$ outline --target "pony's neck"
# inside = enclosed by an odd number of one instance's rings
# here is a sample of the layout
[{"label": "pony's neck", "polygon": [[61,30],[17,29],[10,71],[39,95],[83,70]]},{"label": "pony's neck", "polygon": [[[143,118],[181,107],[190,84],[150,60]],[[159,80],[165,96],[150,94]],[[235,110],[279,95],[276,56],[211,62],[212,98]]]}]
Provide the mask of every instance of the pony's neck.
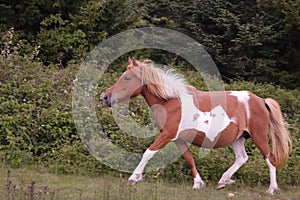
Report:
[{"label": "pony's neck", "polygon": [[158,97],[150,92],[145,85],[142,90],[141,95],[142,95],[149,106],[150,107],[156,104],[162,104],[167,100]]}]

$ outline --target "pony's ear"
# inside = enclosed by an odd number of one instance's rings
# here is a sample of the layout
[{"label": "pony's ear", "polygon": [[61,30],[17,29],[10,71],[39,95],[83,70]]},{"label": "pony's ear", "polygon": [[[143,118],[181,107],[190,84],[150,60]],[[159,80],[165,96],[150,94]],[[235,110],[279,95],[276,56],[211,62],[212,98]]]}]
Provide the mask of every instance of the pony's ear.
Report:
[{"label": "pony's ear", "polygon": [[132,65],[135,66],[139,66],[139,65],[135,59],[136,58],[132,58]]},{"label": "pony's ear", "polygon": [[128,64],[131,65],[132,64],[132,60],[129,56],[128,58]]}]

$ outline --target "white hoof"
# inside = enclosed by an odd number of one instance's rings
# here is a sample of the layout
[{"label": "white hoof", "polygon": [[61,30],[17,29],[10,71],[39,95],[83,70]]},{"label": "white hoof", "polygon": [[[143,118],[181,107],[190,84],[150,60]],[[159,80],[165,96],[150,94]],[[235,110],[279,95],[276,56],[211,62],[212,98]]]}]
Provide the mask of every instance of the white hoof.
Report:
[{"label": "white hoof", "polygon": [[194,182],[193,189],[199,189],[204,187],[205,185],[206,184],[202,181],[198,182]]},{"label": "white hoof", "polygon": [[217,190],[222,189],[226,187],[226,184],[224,183],[218,183]]},{"label": "white hoof", "polygon": [[235,183],[235,181],[231,179],[227,179],[229,180],[223,181],[218,183],[218,185],[217,189],[222,189],[226,187],[226,185],[231,185]]},{"label": "white hoof", "polygon": [[276,191],[277,191],[281,190],[277,187],[269,187],[267,191],[265,192],[270,195],[274,195]]},{"label": "white hoof", "polygon": [[204,187],[205,185],[205,184],[202,180],[199,174],[198,173],[194,179],[194,182],[193,189],[199,189]]},{"label": "white hoof", "polygon": [[129,177],[127,184],[127,185],[132,186],[136,184],[137,182],[141,181],[143,177],[142,178],[142,174],[134,173]]},{"label": "white hoof", "polygon": [[128,180],[127,185],[130,186],[134,186],[137,182],[133,180]]}]

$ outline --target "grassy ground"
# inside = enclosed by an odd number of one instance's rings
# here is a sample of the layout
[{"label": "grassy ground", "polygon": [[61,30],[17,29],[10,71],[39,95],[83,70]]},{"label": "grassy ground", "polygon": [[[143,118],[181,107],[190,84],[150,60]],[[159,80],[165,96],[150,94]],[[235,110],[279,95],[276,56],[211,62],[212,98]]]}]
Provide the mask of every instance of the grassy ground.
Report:
[{"label": "grassy ground", "polygon": [[166,200],[180,199],[181,200],[186,199],[190,200],[195,199],[211,199],[215,200],[224,199],[265,199],[276,200],[287,199],[300,200],[300,194],[299,187],[286,187],[279,193],[273,196],[269,196],[265,194],[267,186],[258,187],[254,187],[235,185],[219,191],[215,190],[215,185],[209,185],[202,189],[196,190],[192,190],[192,182],[180,184],[175,184],[158,181],[156,182],[146,180],[133,187],[126,186],[126,182],[127,177],[114,177],[110,176],[94,177],[74,175],[58,175],[46,173],[42,173],[26,169],[10,169],[2,168],[0,174],[0,200],[13,199],[52,199],[93,200],[101,200],[116,199],[133,200],[138,199],[145,200],[149,199]]}]

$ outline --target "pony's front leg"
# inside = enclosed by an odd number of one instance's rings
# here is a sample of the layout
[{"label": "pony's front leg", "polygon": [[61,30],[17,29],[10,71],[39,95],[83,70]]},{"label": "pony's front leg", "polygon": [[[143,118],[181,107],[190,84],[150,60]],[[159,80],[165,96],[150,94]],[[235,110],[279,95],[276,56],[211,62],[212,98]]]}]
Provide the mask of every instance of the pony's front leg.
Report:
[{"label": "pony's front leg", "polygon": [[201,188],[205,186],[205,184],[201,178],[197,170],[195,165],[194,160],[188,146],[185,141],[179,139],[175,141],[175,143],[180,151],[184,158],[191,170],[192,176],[193,174],[194,182],[193,189],[197,189]]},{"label": "pony's front leg", "polygon": [[147,149],[144,153],[142,158],[140,162],[136,168],[131,176],[129,177],[127,185],[134,185],[138,182],[142,180],[142,174],[145,167],[147,163],[153,156],[158,150],[154,150]]},{"label": "pony's front leg", "polygon": [[131,176],[129,177],[127,185],[134,185],[138,182],[142,180],[142,174],[146,165],[148,162],[153,156],[153,155],[166,145],[172,140],[172,138],[168,132],[162,132],[159,136],[154,142],[144,153],[140,162],[136,168]]}]

